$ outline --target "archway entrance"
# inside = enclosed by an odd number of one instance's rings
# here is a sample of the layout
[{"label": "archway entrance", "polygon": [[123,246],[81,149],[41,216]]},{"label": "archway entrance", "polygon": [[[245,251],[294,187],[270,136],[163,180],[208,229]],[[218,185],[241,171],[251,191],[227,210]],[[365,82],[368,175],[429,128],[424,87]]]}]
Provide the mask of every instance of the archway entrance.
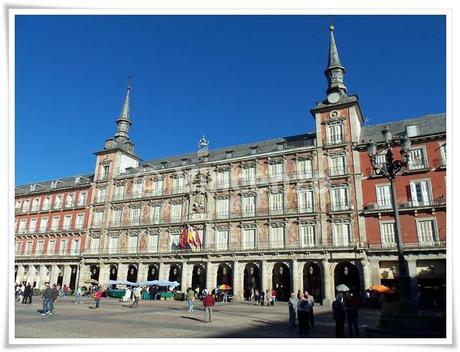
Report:
[{"label": "archway entrance", "polygon": [[248,263],[245,268],[244,273],[244,299],[246,300],[250,300],[252,295],[252,294],[256,289],[260,291],[261,287],[260,280],[260,270],[258,266],[256,264],[252,263]]},{"label": "archway entrance", "polygon": [[154,264],[151,264],[148,270],[147,281],[151,281],[158,280],[159,275],[158,266]]},{"label": "archway entrance", "polygon": [[281,262],[277,262],[274,266],[272,273],[272,287],[276,292],[276,300],[281,301],[288,301],[291,295],[290,269],[285,263]]},{"label": "archway entrance", "polygon": [[[115,264],[111,264],[110,267],[110,271],[109,280],[115,281],[117,280],[118,272],[118,266]],[[111,286],[112,289],[115,289],[117,285],[113,284]]]},{"label": "archway entrance", "polygon": [[228,285],[228,286],[232,287],[232,290],[229,291],[232,292],[233,290],[233,274],[231,267],[227,264],[220,264],[217,271],[217,286],[224,284]]},{"label": "archway entrance", "polygon": [[170,267],[169,277],[169,281],[176,281],[179,283],[179,287],[178,285],[176,290],[181,291],[181,267],[177,264],[172,264]]},{"label": "archway entrance", "polygon": [[90,278],[97,281],[99,280],[99,267],[96,265],[91,265],[90,267],[90,271],[91,275]]},{"label": "archway entrance", "polygon": [[322,289],[322,284],[320,267],[315,263],[311,262],[305,264],[303,270],[303,291],[307,290],[314,298],[315,302],[322,303],[323,298]]},{"label": "archway entrance", "polygon": [[71,268],[71,275],[69,284],[69,288],[72,290],[76,290],[75,289],[77,274],[77,267],[76,265],[72,265]]},{"label": "archway entrance", "polygon": [[138,269],[137,266],[138,265],[132,264],[128,266],[127,281],[132,282],[137,282]]},{"label": "archway entrance", "polygon": [[206,271],[205,269],[202,265],[198,264],[193,267],[192,278],[192,289],[195,290],[198,286],[198,291],[200,294],[205,287],[206,289]]},{"label": "archway entrance", "polygon": [[[60,266],[58,268],[59,271],[58,272],[57,283],[56,281],[57,286],[63,287],[63,278],[64,268]],[[35,288],[35,285],[34,286]]]},{"label": "archway entrance", "polygon": [[335,287],[341,284],[346,285],[352,291],[358,292],[361,288],[360,281],[360,276],[358,268],[353,264],[349,262],[344,262],[337,264],[337,265],[334,271],[334,279]]}]

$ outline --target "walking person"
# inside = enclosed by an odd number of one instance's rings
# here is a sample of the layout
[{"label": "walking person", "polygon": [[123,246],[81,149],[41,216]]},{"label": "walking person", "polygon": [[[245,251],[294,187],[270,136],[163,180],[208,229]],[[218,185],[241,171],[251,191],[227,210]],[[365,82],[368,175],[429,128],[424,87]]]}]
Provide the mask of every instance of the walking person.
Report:
[{"label": "walking person", "polygon": [[296,325],[296,315],[297,301],[294,295],[292,295],[288,302],[289,319],[289,323],[290,327],[295,327]]},{"label": "walking person", "polygon": [[27,294],[27,298],[26,303],[31,304],[32,302],[33,290],[32,286],[28,283],[25,290],[26,290]]},{"label": "walking person", "polygon": [[215,292],[213,289],[212,293],[207,293],[203,300],[203,305],[205,309],[205,323],[210,322],[212,322],[212,316],[213,306],[215,305],[215,301],[214,294],[215,296]]},{"label": "walking person", "polygon": [[133,297],[134,301],[132,303],[129,307],[132,308],[134,308],[138,306],[141,296],[142,288],[138,286],[139,287],[134,288],[133,293]]},{"label": "walking person", "polygon": [[189,287],[187,290],[186,295],[187,306],[188,308],[188,312],[193,312],[193,307],[194,309],[193,302],[194,299],[195,293],[192,288]]},{"label": "walking person", "polygon": [[262,307],[264,305],[265,295],[264,291],[262,289],[259,296],[259,300]]},{"label": "walking person", "polygon": [[309,308],[310,310],[308,316],[310,328],[314,328],[314,313],[313,308],[315,303],[314,298],[313,296],[308,293],[308,291],[305,291],[306,296],[307,294],[307,299],[309,304]]},{"label": "walking person", "polygon": [[75,302],[76,304],[80,304],[84,302],[81,301],[81,287],[78,287],[75,293],[76,300]]},{"label": "walking person", "polygon": [[24,298],[25,290],[25,282],[23,282],[20,286],[18,297],[18,302],[22,302]]},{"label": "walking person", "polygon": [[259,302],[259,290],[257,289],[255,289],[254,294],[254,303],[256,306]]},{"label": "walking person", "polygon": [[31,287],[29,283],[28,282],[26,286],[25,284],[24,291],[22,301],[22,302],[20,303],[25,304],[27,303],[30,292]]},{"label": "walking person", "polygon": [[45,289],[42,294],[43,305],[43,309],[41,314],[42,316],[47,315],[52,315],[52,308],[51,310],[52,304],[52,300],[54,296],[54,295],[49,283],[45,283]]},{"label": "walking person", "polygon": [[297,311],[298,315],[299,333],[300,334],[308,334],[309,330],[309,320],[308,316],[310,310],[308,301],[308,297],[304,292],[304,294],[300,299],[298,302]]},{"label": "walking person", "polygon": [[358,322],[358,313],[360,306],[359,298],[356,293],[350,293],[345,300],[345,306],[347,318],[348,331],[349,337],[360,337],[359,327]]},{"label": "walking person", "polygon": [[344,336],[344,327],[346,316],[345,309],[343,301],[343,297],[341,293],[335,298],[337,299],[333,302],[332,307],[333,319],[335,320],[336,336],[338,338],[343,338]]},{"label": "walking person", "polygon": [[277,293],[275,289],[272,290],[271,301],[271,305],[273,306],[275,304],[276,300]]},{"label": "walking person", "polygon": [[98,308],[100,307],[100,303],[102,298],[102,291],[101,287],[98,287],[97,290],[94,295],[95,301],[95,305],[94,309]]},{"label": "walking person", "polygon": [[57,285],[55,284],[53,284],[52,291],[52,298],[50,306],[51,312],[52,313],[54,313],[54,306],[57,299],[59,295],[59,290],[58,292]]}]

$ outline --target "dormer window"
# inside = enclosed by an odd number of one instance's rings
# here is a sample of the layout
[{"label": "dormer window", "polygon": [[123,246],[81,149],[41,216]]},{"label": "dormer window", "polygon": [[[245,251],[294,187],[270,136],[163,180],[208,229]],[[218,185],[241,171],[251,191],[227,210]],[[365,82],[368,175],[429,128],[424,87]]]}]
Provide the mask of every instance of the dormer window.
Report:
[{"label": "dormer window", "polygon": [[53,189],[57,187],[57,182],[59,181],[55,180],[57,181],[52,181],[51,184],[51,189]]},{"label": "dormer window", "polygon": [[32,185],[30,185],[30,191],[35,191],[36,189],[36,185],[34,184]]},{"label": "dormer window", "polygon": [[408,125],[410,126],[406,126],[406,132],[408,137],[416,137],[418,134],[418,130],[416,125]]}]

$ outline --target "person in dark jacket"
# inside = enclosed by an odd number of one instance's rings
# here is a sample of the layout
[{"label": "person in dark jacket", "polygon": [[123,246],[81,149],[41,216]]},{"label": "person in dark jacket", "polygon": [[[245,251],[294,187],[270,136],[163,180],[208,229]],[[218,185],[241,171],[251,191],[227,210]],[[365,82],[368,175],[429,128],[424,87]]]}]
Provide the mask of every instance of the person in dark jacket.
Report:
[{"label": "person in dark jacket", "polygon": [[358,321],[358,312],[360,308],[360,299],[356,293],[349,293],[345,300],[345,306],[347,318],[347,323],[348,327],[349,337],[359,337],[360,335]]},{"label": "person in dark jacket", "polygon": [[26,303],[31,304],[32,302],[33,290],[32,286],[28,283],[25,290],[27,293],[28,302]]},{"label": "person in dark jacket", "polygon": [[42,315],[52,315],[52,309],[51,309],[53,297],[54,297],[53,291],[48,283],[45,284],[45,289],[42,295],[43,303],[43,310],[41,314]]},{"label": "person in dark jacket", "polygon": [[205,323],[210,322],[212,322],[212,313],[213,307],[215,304],[215,292],[213,289],[212,293],[207,293],[203,300],[203,305],[205,309]]},{"label": "person in dark jacket", "polygon": [[336,326],[336,337],[343,338],[344,336],[344,326],[346,317],[342,294],[339,294],[336,299],[333,303],[332,305],[333,319],[335,320]]},{"label": "person in dark jacket", "polygon": [[57,299],[59,295],[59,291],[56,284],[53,284],[52,293],[52,298],[50,306],[50,310],[53,314],[54,310],[54,304]]},{"label": "person in dark jacket", "polygon": [[265,296],[265,294],[263,290],[261,290],[259,295],[259,299],[261,306],[264,306]]},{"label": "person in dark jacket", "polygon": [[31,287],[29,283],[26,284],[28,285],[25,285],[24,293],[23,298],[21,303],[24,304],[26,304],[29,298],[30,293],[31,289]]}]

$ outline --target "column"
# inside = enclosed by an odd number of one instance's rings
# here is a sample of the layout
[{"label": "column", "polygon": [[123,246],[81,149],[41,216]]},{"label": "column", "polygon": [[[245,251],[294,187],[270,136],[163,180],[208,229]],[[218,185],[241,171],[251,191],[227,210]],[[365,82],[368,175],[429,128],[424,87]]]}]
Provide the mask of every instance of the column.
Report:
[{"label": "column", "polygon": [[261,281],[262,290],[265,292],[267,289],[271,295],[272,287],[272,273],[274,265],[274,263],[270,263],[265,261],[263,261],[261,266],[262,268],[261,277],[262,283]]},{"label": "column", "polygon": [[215,289],[217,284],[217,264],[208,262],[206,268],[206,288],[209,290]]},{"label": "column", "polygon": [[186,292],[187,288],[191,287],[192,285],[193,265],[184,262],[182,265],[181,282],[181,290],[182,292]]},{"label": "column", "polygon": [[83,264],[80,265],[79,282],[78,281],[79,286],[81,286],[85,285],[85,282],[89,280],[91,275],[90,270],[90,265],[81,263]]},{"label": "column", "polygon": [[363,290],[365,290],[369,288],[372,284],[372,281],[370,264],[369,260],[367,258],[363,258],[361,261],[361,265],[363,270],[363,286],[364,284]]},{"label": "column", "polygon": [[47,270],[46,265],[42,265],[40,266],[40,270],[39,279],[37,285],[39,289],[43,288],[47,278]]},{"label": "column", "polygon": [[332,304],[332,303],[335,298],[334,282],[333,281],[332,274],[331,265],[327,259],[323,259],[322,262],[323,276],[324,280],[323,284],[324,288],[324,295],[325,297],[323,301],[323,305],[328,305]]},{"label": "column", "polygon": [[379,259],[377,258],[371,258],[369,259],[370,263],[369,265],[370,267],[371,285],[376,285],[380,284],[380,274]]},{"label": "column", "polygon": [[68,288],[70,281],[71,273],[71,269],[70,265],[65,265],[64,268],[63,278],[63,282],[62,286],[66,285]]},{"label": "column", "polygon": [[169,279],[170,264],[169,263],[165,263],[161,262],[159,268],[159,280],[164,280],[168,281]]},{"label": "column", "polygon": [[292,261],[291,280],[291,295],[292,293],[296,294],[299,290],[303,291],[303,265],[306,263],[300,262],[296,261],[298,260],[294,260]]},{"label": "column", "polygon": [[408,270],[408,274],[410,278],[411,288],[411,297],[415,297],[416,288],[417,282],[417,273],[416,268],[417,270],[416,260],[415,258],[407,257],[406,258]]},{"label": "column", "polygon": [[237,301],[243,301],[244,291],[244,270],[246,263],[239,262],[235,261],[234,263],[232,273],[233,271],[233,290],[234,300]]},{"label": "column", "polygon": [[126,264],[123,264],[119,263],[118,268],[117,280],[121,280],[123,281],[127,280],[128,267],[130,267]]},{"label": "column", "polygon": [[110,265],[101,263],[100,265],[99,263],[99,283],[104,289],[108,286],[108,282],[110,275]]},{"label": "column", "polygon": [[149,264],[139,263],[138,266],[138,282],[142,282],[147,281],[148,272]]},{"label": "column", "polygon": [[50,278],[50,285],[56,284],[57,282],[58,275],[60,272],[60,270],[58,266],[56,265],[52,265],[51,273]]},{"label": "column", "polygon": [[16,283],[21,283],[23,280],[24,273],[25,269],[23,265],[18,265],[18,271],[16,277]]}]

